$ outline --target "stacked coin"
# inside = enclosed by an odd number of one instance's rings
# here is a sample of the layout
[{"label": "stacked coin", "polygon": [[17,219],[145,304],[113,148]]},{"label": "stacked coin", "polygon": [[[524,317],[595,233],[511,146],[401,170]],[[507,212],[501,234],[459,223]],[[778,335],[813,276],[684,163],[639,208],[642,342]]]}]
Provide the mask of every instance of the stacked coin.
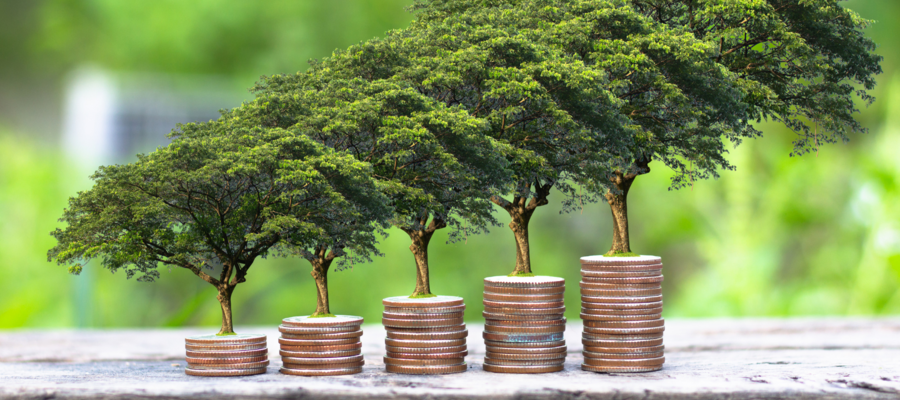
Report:
[{"label": "stacked coin", "polygon": [[463,321],[465,306],[463,298],[452,296],[438,296],[427,298],[412,298],[400,296],[383,299],[385,309],[382,320],[387,334],[385,341],[387,354],[384,358],[387,372],[410,374],[442,374],[464,372],[467,368],[464,357],[468,354],[466,340],[468,332]]},{"label": "stacked coin", "polygon": [[361,355],[362,317],[339,315],[334,317],[316,317],[304,316],[285,318],[279,328],[282,335],[279,339],[281,357],[283,365],[279,372],[289,375],[316,376],[343,375],[361,373],[365,358]]},{"label": "stacked coin", "polygon": [[661,259],[655,256],[619,257],[589,256],[581,258],[582,273],[581,292],[582,304],[581,317],[584,321],[583,341],[584,347],[584,359],[583,370],[598,372],[647,372],[661,370],[665,360],[663,341],[664,321],[661,317],[663,303],[661,285],[663,280]]},{"label": "stacked coin", "polygon": [[185,370],[187,375],[217,377],[254,375],[266,373],[269,364],[266,339],[266,335],[256,335],[244,334],[227,336],[209,335],[195,336],[186,338],[186,359],[188,366]]},{"label": "stacked coin", "polygon": [[530,277],[513,277],[499,276],[486,278],[484,282],[484,311],[483,315],[486,320],[483,334],[487,351],[483,367],[485,371],[504,373],[539,373],[563,371],[567,348],[564,338],[566,320],[564,316],[564,278],[542,276]]}]

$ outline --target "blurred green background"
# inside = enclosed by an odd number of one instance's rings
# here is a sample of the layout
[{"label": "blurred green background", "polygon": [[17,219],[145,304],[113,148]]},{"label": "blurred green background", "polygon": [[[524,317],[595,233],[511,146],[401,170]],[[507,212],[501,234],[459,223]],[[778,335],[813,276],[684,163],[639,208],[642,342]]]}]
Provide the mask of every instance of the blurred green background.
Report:
[{"label": "blurred green background", "polygon": [[[67,275],[65,267],[46,262],[46,252],[54,243],[50,237],[68,197],[91,186],[87,176],[102,162],[84,163],[63,144],[67,94],[76,70],[100,71],[126,84],[137,76],[152,76],[170,82],[212,82],[216,92],[213,109],[235,106],[252,95],[246,90],[262,75],[306,70],[308,60],[409,24],[408,0],[252,1],[238,0],[3,0],[0,4],[0,327],[93,327],[219,325],[220,313],[213,288],[186,271],[161,267],[163,277],[155,283],[140,283],[89,264],[81,276]],[[879,315],[900,313],[900,75],[896,74],[900,53],[900,2],[855,0],[843,3],[876,23],[867,32],[878,42],[884,70],[874,94],[879,99],[857,117],[872,131],[843,145],[823,147],[818,155],[790,158],[792,134],[777,125],[762,125],[767,137],[741,145],[729,156],[739,170],[724,173],[720,180],[696,182],[692,190],[668,191],[669,172],[657,163],[652,174],[638,179],[629,199],[634,250],[664,257],[666,317],[838,315]],[[578,257],[606,252],[612,233],[607,205],[585,204],[583,211],[560,215],[558,203],[539,209],[531,224],[533,268],[537,273],[567,278],[568,318],[578,319]],[[480,320],[482,277],[509,273],[514,265],[514,240],[505,225],[459,244],[445,245],[446,234],[437,236],[430,249],[433,291],[465,297],[468,320]],[[333,312],[365,316],[369,322],[379,321],[382,297],[409,294],[414,286],[414,267],[407,236],[395,230],[380,246],[386,257],[330,275]],[[282,318],[314,311],[314,285],[305,260],[274,259],[256,264],[234,295],[236,324],[275,324]],[[111,161],[130,162],[135,152],[153,150],[139,143],[136,150]],[[159,142],[173,125],[153,130],[150,142]]]}]

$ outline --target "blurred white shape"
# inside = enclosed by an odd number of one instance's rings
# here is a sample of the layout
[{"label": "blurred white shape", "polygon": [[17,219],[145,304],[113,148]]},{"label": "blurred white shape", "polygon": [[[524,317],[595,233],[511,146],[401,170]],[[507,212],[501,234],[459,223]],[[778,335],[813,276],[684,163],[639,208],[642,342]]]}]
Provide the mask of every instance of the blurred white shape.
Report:
[{"label": "blurred white shape", "polygon": [[85,68],[76,71],[72,76],[66,92],[63,122],[63,132],[62,139],[64,152],[83,169],[94,170],[97,166],[110,162],[114,156],[114,122],[116,102],[116,88],[112,78],[101,70],[90,68]]},{"label": "blurred white shape", "polygon": [[900,231],[893,227],[889,226],[880,226],[875,233],[874,242],[875,250],[881,255],[890,255],[900,253]]}]

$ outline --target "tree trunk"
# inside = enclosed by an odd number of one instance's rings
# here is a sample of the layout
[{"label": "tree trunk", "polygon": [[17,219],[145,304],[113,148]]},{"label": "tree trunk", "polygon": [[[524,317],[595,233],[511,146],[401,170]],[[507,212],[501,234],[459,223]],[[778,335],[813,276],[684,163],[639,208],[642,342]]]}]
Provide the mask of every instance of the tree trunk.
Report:
[{"label": "tree trunk", "polygon": [[319,248],[316,253],[316,257],[310,260],[312,267],[311,274],[315,281],[317,289],[316,297],[317,303],[316,310],[312,315],[314,316],[331,314],[330,310],[328,290],[327,275],[329,269],[335,257],[333,253],[326,254],[327,249]]},{"label": "tree trunk", "polygon": [[508,211],[511,217],[510,228],[513,232],[516,243],[516,264],[512,275],[532,274],[530,258],[529,229],[529,223],[535,209],[529,209],[526,207],[511,207]]},{"label": "tree trunk", "polygon": [[217,298],[220,303],[222,310],[222,326],[218,335],[229,335],[234,334],[233,326],[231,297],[234,289],[234,287],[223,284],[218,287],[218,293]]},{"label": "tree trunk", "polygon": [[441,219],[436,217],[431,219],[431,223],[426,226],[428,215],[424,215],[413,227],[403,230],[411,237],[411,246],[409,247],[414,257],[416,265],[416,284],[415,289],[411,297],[432,295],[430,288],[430,277],[428,259],[428,247],[431,239],[436,230],[446,227],[446,223]]},{"label": "tree trunk", "polygon": [[411,239],[410,249],[414,257],[416,265],[416,284],[412,296],[431,295],[430,284],[430,278],[428,260],[428,246],[433,235],[433,232],[428,232],[423,226],[423,229],[412,229],[407,231]]},{"label": "tree trunk", "polygon": [[630,246],[627,200],[628,193],[634,181],[639,175],[649,172],[648,162],[637,163],[637,173],[626,173],[616,172],[611,180],[617,191],[608,190],[605,196],[611,208],[613,227],[613,238],[611,248],[605,255],[612,255],[620,253],[632,253]]},{"label": "tree trunk", "polygon": [[[552,187],[552,181],[542,185],[537,180],[534,184],[534,197],[530,199],[526,196],[516,196],[511,203],[497,196],[492,197],[491,201],[498,205],[508,212],[511,218],[509,226],[513,232],[516,243],[516,266],[510,276],[532,275],[529,241],[529,222],[536,208],[548,204],[547,198]],[[520,192],[530,192],[532,184],[526,184]]]}]

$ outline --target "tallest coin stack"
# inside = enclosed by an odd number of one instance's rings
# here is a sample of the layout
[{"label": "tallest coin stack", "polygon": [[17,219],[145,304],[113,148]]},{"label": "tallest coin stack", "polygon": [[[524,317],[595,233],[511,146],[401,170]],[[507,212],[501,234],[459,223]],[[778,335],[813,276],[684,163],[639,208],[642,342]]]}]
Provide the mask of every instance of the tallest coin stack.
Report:
[{"label": "tallest coin stack", "polygon": [[584,359],[583,370],[598,372],[647,372],[660,370],[665,360],[663,341],[664,321],[661,317],[662,307],[661,283],[663,279],[661,258],[655,256],[619,257],[590,256],[581,258],[581,281],[582,306],[581,317],[584,321],[583,341],[584,347]]}]

